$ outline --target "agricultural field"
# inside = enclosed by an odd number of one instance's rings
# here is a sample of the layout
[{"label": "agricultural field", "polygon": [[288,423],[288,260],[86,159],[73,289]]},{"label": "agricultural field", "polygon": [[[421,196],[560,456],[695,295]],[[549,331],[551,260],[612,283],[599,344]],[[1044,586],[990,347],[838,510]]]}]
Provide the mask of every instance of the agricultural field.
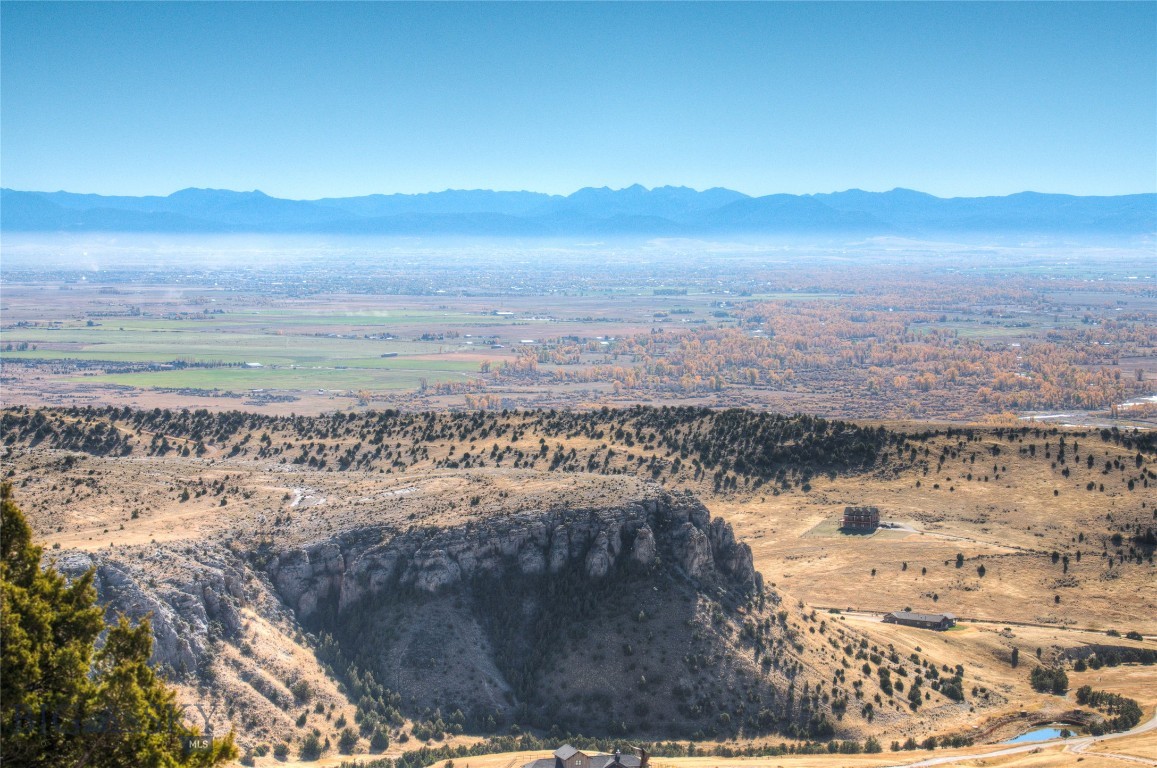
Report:
[{"label": "agricultural field", "polygon": [[1157,292],[1153,275],[1137,273],[1141,248],[1074,248],[1058,253],[1024,247],[965,253],[973,266],[962,271],[950,246],[909,243],[854,252],[799,248],[794,254],[771,247],[700,254],[694,270],[678,246],[573,252],[570,270],[558,249],[531,248],[511,254],[479,253],[467,263],[457,252],[433,249],[384,262],[353,254],[298,253],[298,261],[239,269],[192,260],[189,268],[141,267],[133,250],[103,256],[113,264],[94,273],[52,259],[32,267],[34,250],[15,248],[15,266],[6,268],[0,343],[6,403],[53,405],[99,403],[304,413],[377,407],[434,408],[591,407],[660,401],[812,413],[831,417],[955,421],[1027,419],[1122,426],[1151,424],[1157,408]]}]

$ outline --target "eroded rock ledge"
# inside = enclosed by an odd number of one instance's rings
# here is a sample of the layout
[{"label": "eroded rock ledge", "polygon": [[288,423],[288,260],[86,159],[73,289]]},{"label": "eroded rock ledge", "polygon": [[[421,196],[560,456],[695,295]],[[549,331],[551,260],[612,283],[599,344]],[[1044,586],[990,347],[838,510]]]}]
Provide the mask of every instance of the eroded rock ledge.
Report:
[{"label": "eroded rock ledge", "polygon": [[762,578],[754,569],[750,547],[736,540],[730,524],[716,518],[694,497],[634,484],[619,503],[570,507],[560,500],[537,510],[464,515],[440,525],[399,529],[396,516],[384,515],[381,524],[362,518],[333,533],[301,541],[265,541],[259,549],[231,536],[118,552],[63,552],[55,556],[59,568],[72,578],[95,567],[94,585],[110,619],[121,613],[136,621],[149,616],[155,638],[153,662],[181,678],[202,672],[213,655],[213,639],[234,641],[239,637],[245,608],[275,620],[310,622],[320,611],[337,616],[363,601],[398,590],[433,595],[480,578],[519,575],[527,579],[571,569],[591,580],[606,580],[619,566],[661,567],[701,587],[745,594],[762,590]]},{"label": "eroded rock ledge", "polygon": [[746,591],[762,589],[762,579],[754,569],[750,547],[736,540],[731,526],[722,519],[711,519],[708,511],[697,499],[656,490],[646,498],[607,508],[558,508],[463,520],[461,525],[400,531],[384,526],[348,531],[330,538],[272,554],[265,567],[278,594],[300,619],[306,620],[322,606],[335,603],[339,612],[367,598],[391,589],[410,589],[430,594],[479,577],[496,576],[513,571],[528,576],[557,572],[578,562],[589,579],[601,579],[624,560],[646,567],[668,557],[690,579]]}]

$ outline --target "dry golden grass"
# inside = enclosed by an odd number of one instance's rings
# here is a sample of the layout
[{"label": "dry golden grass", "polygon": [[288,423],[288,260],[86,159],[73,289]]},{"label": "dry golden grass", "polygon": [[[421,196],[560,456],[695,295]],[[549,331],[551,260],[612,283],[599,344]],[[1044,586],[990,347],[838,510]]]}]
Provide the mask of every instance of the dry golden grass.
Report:
[{"label": "dry golden grass", "polygon": [[1084,753],[1075,753],[1071,749],[1061,746],[1051,746],[1028,752],[1011,755],[983,758],[972,758],[962,755],[958,761],[953,761],[948,765],[968,766],[978,768],[1076,768],[1125,768],[1130,764],[1116,759]]},{"label": "dry golden grass", "polygon": [[[1134,461],[1132,453],[1093,437],[1080,439],[1081,464],[1069,460],[1072,475],[1065,479],[1039,451],[1046,438],[1055,448],[1057,437],[1025,439],[1038,445],[1036,458],[1017,456],[1017,445],[991,439],[965,445],[964,456],[977,452],[976,464],[958,461],[926,476],[915,470],[813,480],[809,494],[704,496],[712,513],[726,517],[753,549],[757,567],[780,588],[814,606],[886,611],[909,607],[984,619],[1157,633],[1157,571],[1150,563],[1108,569],[1102,556],[1111,525],[1106,517],[1154,526],[1157,486],[1127,488],[1118,471],[1102,475],[1105,460]],[[871,536],[840,534],[834,527],[845,505],[872,504],[880,507],[882,518],[909,526],[919,533],[881,530]],[[1000,480],[980,481],[984,471],[992,477],[993,462],[1001,467]],[[1000,458],[981,458],[993,444],[1003,446]],[[1084,490],[1088,481],[1105,482],[1106,492]],[[1050,553],[1070,556],[1067,574]],[[1083,460],[1091,449],[1098,464],[1090,471]],[[929,440],[934,455],[949,440]],[[965,554],[964,567],[955,568],[956,553]],[[986,567],[983,579],[976,572],[979,565]]]},{"label": "dry golden grass", "polygon": [[1089,747],[1085,754],[1107,753],[1134,756],[1150,760],[1157,761],[1157,730],[1151,730],[1145,733],[1126,736],[1119,739],[1107,742],[1099,742]]}]

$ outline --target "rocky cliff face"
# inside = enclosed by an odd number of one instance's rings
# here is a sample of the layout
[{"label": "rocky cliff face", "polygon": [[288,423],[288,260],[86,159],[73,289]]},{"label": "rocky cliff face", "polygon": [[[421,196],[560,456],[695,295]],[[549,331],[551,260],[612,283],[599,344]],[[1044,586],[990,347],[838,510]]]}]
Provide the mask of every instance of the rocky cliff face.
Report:
[{"label": "rocky cliff face", "polygon": [[687,578],[712,586],[749,592],[762,590],[762,579],[754,569],[750,547],[737,541],[730,525],[721,519],[711,520],[708,510],[694,498],[656,491],[652,497],[623,504],[617,508],[553,509],[498,516],[441,529],[419,529],[401,532],[370,527],[346,532],[335,537],[274,554],[266,568],[280,597],[306,622],[323,606],[337,607],[338,612],[391,590],[410,590],[429,595],[482,578],[514,573],[527,577],[556,574],[578,562],[589,580],[605,579],[615,566],[628,562],[641,567],[651,567],[666,555]]},{"label": "rocky cliff face", "polygon": [[257,599],[252,589],[246,586],[251,577],[244,562],[222,547],[210,545],[165,547],[148,555],[138,552],[122,559],[112,554],[79,552],[66,552],[58,559],[57,566],[64,575],[74,577],[95,568],[94,586],[110,620],[120,613],[135,621],[149,617],[154,637],[153,662],[178,679],[195,675],[204,669],[214,639],[237,638],[241,629],[241,609]]},{"label": "rocky cliff face", "polygon": [[[669,733],[691,734],[715,726],[714,709],[699,702],[697,690],[727,682],[727,687],[709,695],[721,699],[775,697],[767,675],[756,671],[750,652],[740,652],[727,637],[741,618],[736,606],[766,597],[748,545],[736,541],[730,525],[716,518],[695,498],[649,487],[617,504],[585,507],[556,503],[540,509],[462,517],[453,524],[400,530],[390,524],[367,524],[263,555],[268,582],[306,628],[332,636],[344,659],[396,692],[409,712],[461,710],[473,724],[514,721],[581,731],[614,732],[646,711],[661,712]],[[681,676],[667,675],[667,659],[716,658],[710,670],[702,665]]]},{"label": "rocky cliff face", "polygon": [[[690,735],[714,724],[714,708],[695,697],[755,701],[776,696],[770,676],[755,669],[751,653],[735,646],[740,621],[753,619],[752,606],[767,599],[749,547],[693,497],[635,483],[616,503],[578,506],[557,495],[539,508],[505,512],[501,508],[440,518],[437,526],[402,525],[405,516],[362,516],[319,534],[294,534],[246,542],[239,536],[96,553],[68,552],[58,558],[58,568],[72,576],[94,567],[98,593],[110,616],[150,617],[155,638],[154,661],[175,679],[195,683],[215,678],[214,690],[223,691],[221,674],[237,677],[225,695],[227,707],[239,701],[269,710],[268,719],[275,722],[291,715],[289,685],[300,675],[291,664],[271,677],[254,642],[264,625],[288,641],[308,630],[332,650],[325,660],[339,678],[353,668],[387,686],[405,715],[461,710],[468,725],[484,729],[511,722],[611,733],[640,718],[639,711],[661,711],[664,728],[651,733]],[[673,659],[715,659],[676,676],[665,669]],[[328,678],[311,657],[314,679]],[[653,727],[644,718],[639,733]]]}]

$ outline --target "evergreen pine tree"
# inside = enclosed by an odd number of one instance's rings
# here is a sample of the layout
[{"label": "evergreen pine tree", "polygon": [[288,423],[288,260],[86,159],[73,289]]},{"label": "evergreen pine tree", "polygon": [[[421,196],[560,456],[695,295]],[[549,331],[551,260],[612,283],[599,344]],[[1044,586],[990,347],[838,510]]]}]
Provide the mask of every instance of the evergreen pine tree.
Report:
[{"label": "evergreen pine tree", "polygon": [[147,619],[133,627],[123,616],[108,631],[102,647],[96,648],[97,638],[107,628],[96,600],[92,570],[70,583],[52,567],[40,568],[42,549],[32,543],[32,531],[11,497],[11,485],[0,485],[0,729],[5,765],[53,768],[72,765],[77,768],[172,767],[209,768],[233,758],[237,753],[231,734],[223,739],[207,739],[204,746],[190,742],[200,736],[198,730],[185,724],[174,694],[147,664],[152,648],[151,628]]}]

